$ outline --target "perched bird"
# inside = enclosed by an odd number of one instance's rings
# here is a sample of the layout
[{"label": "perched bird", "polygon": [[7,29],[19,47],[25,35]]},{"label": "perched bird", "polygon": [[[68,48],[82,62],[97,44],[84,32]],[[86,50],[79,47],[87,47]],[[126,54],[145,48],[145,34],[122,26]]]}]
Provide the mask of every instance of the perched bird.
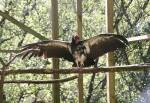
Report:
[{"label": "perched bird", "polygon": [[108,34],[101,34],[93,37],[89,39],[84,40],[80,40],[80,39],[78,35],[74,35],[72,38],[71,44],[70,42],[54,40],[43,41],[35,43],[28,44],[22,47],[21,53],[23,53],[23,60],[28,54],[29,56],[29,58],[37,56],[42,57],[40,56],[44,56],[46,58],[63,58],[71,62],[73,62],[73,66],[76,67],[87,67],[95,64],[95,60],[99,57],[103,55],[108,52],[116,50],[118,48],[125,48],[128,44],[128,42],[126,38],[120,35],[115,35],[110,33]]}]

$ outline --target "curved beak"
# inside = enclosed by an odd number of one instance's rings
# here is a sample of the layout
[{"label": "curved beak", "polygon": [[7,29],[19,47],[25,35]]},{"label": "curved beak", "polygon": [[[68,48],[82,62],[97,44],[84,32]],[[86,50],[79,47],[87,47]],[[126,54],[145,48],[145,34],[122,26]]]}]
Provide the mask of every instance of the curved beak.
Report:
[{"label": "curved beak", "polygon": [[78,44],[80,40],[79,38],[75,38],[75,43]]}]

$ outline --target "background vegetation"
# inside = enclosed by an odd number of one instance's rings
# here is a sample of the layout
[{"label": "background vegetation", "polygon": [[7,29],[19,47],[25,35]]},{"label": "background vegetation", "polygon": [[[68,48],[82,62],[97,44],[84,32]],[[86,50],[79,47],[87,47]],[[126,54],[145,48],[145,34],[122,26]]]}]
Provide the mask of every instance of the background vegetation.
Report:
[{"label": "background vegetation", "polygon": [[[0,50],[17,50],[23,45],[29,43],[35,42],[43,39],[43,37],[51,39],[51,22],[50,7],[51,3],[50,0],[0,0]],[[115,33],[129,37],[150,34],[150,5],[149,0],[114,0],[114,27]],[[142,101],[139,103],[149,103],[144,101],[150,99],[145,97],[150,96],[150,91],[146,91],[146,93],[143,91],[150,89],[150,74],[147,70],[142,72],[122,72],[116,74],[116,91],[117,99],[118,103],[135,103],[140,100]],[[30,103],[34,102],[41,101],[48,103],[52,102],[52,88],[51,84],[42,85],[24,84],[5,84],[4,86],[5,102],[10,103]],[[105,18],[105,0],[83,0],[83,39],[88,38],[106,31]],[[72,35],[72,34],[76,33],[76,0],[59,0],[59,39],[69,41]],[[145,41],[143,42],[139,42],[133,43],[125,50],[116,51],[115,60],[116,58],[116,65],[122,65],[138,63],[150,63],[150,41]],[[43,68],[47,67],[51,67],[51,59],[45,59],[36,57],[36,58],[21,60],[21,58],[17,58],[9,67],[9,69],[21,69],[19,68],[27,69],[30,67],[39,67]],[[102,78],[104,78],[104,74],[100,73],[101,74],[96,74],[94,81],[94,90],[90,101],[93,103],[106,103],[106,80]],[[77,81],[71,81],[66,83],[61,84],[61,99],[62,103],[77,103],[78,100]],[[25,74],[27,75],[15,75],[7,76],[4,80],[48,80],[52,77],[49,75]],[[84,79],[85,99],[86,99],[88,92],[91,75],[84,75]],[[13,52],[5,53],[0,51],[0,57],[6,62],[12,58],[14,54]],[[61,59],[60,68],[71,68],[71,64]],[[12,23],[12,20],[7,20],[4,14],[9,15],[14,18],[22,24],[18,27],[18,22]],[[99,66],[105,65],[105,55],[99,59]],[[31,28],[30,31],[25,30],[23,24]],[[61,78],[64,78],[70,75],[61,75]],[[42,36],[37,38],[37,34]],[[144,96],[140,94],[145,93]],[[34,34],[32,30],[35,30]],[[1,63],[0,67],[2,67]]]}]

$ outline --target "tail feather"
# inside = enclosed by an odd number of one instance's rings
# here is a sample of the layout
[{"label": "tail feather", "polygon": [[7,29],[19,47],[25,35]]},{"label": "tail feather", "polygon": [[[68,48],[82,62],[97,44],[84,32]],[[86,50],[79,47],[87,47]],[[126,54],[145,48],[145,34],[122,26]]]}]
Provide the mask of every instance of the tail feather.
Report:
[{"label": "tail feather", "polygon": [[120,40],[127,46],[129,43],[127,39],[123,36],[119,35],[113,35],[116,37]]}]

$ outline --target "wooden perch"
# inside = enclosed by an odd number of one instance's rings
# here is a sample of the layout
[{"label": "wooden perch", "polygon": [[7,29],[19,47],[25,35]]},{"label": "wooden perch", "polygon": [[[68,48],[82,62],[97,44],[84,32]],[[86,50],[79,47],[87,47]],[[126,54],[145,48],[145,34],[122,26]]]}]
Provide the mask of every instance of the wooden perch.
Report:
[{"label": "wooden perch", "polygon": [[149,40],[150,40],[150,35],[141,35],[143,36],[139,36],[127,38],[127,39],[130,43],[138,41]]},{"label": "wooden perch", "polygon": [[55,83],[61,83],[73,80],[78,78],[78,76],[71,76],[73,77],[69,77],[64,79],[60,79],[48,80],[35,80],[37,81],[33,80],[14,80],[8,81],[4,81],[4,83],[22,83],[35,84],[42,84]]},{"label": "wooden perch", "polygon": [[[60,74],[64,74],[79,73],[88,74],[92,73],[107,72],[115,72],[130,71],[137,71],[150,70],[150,63],[146,63],[148,64],[134,64],[132,65],[118,66],[102,67],[98,68],[82,68],[84,69],[79,68],[75,68],[75,67],[71,69],[61,69],[57,70],[53,69],[35,68],[25,69],[11,70],[7,70],[5,71],[5,75],[7,75],[14,74],[12,75],[21,74],[31,73],[34,74],[53,74],[55,73]],[[3,71],[0,71],[0,75],[2,72]]]},{"label": "wooden perch", "polygon": [[0,53],[19,53],[21,51],[19,50],[4,50],[0,49]]}]

